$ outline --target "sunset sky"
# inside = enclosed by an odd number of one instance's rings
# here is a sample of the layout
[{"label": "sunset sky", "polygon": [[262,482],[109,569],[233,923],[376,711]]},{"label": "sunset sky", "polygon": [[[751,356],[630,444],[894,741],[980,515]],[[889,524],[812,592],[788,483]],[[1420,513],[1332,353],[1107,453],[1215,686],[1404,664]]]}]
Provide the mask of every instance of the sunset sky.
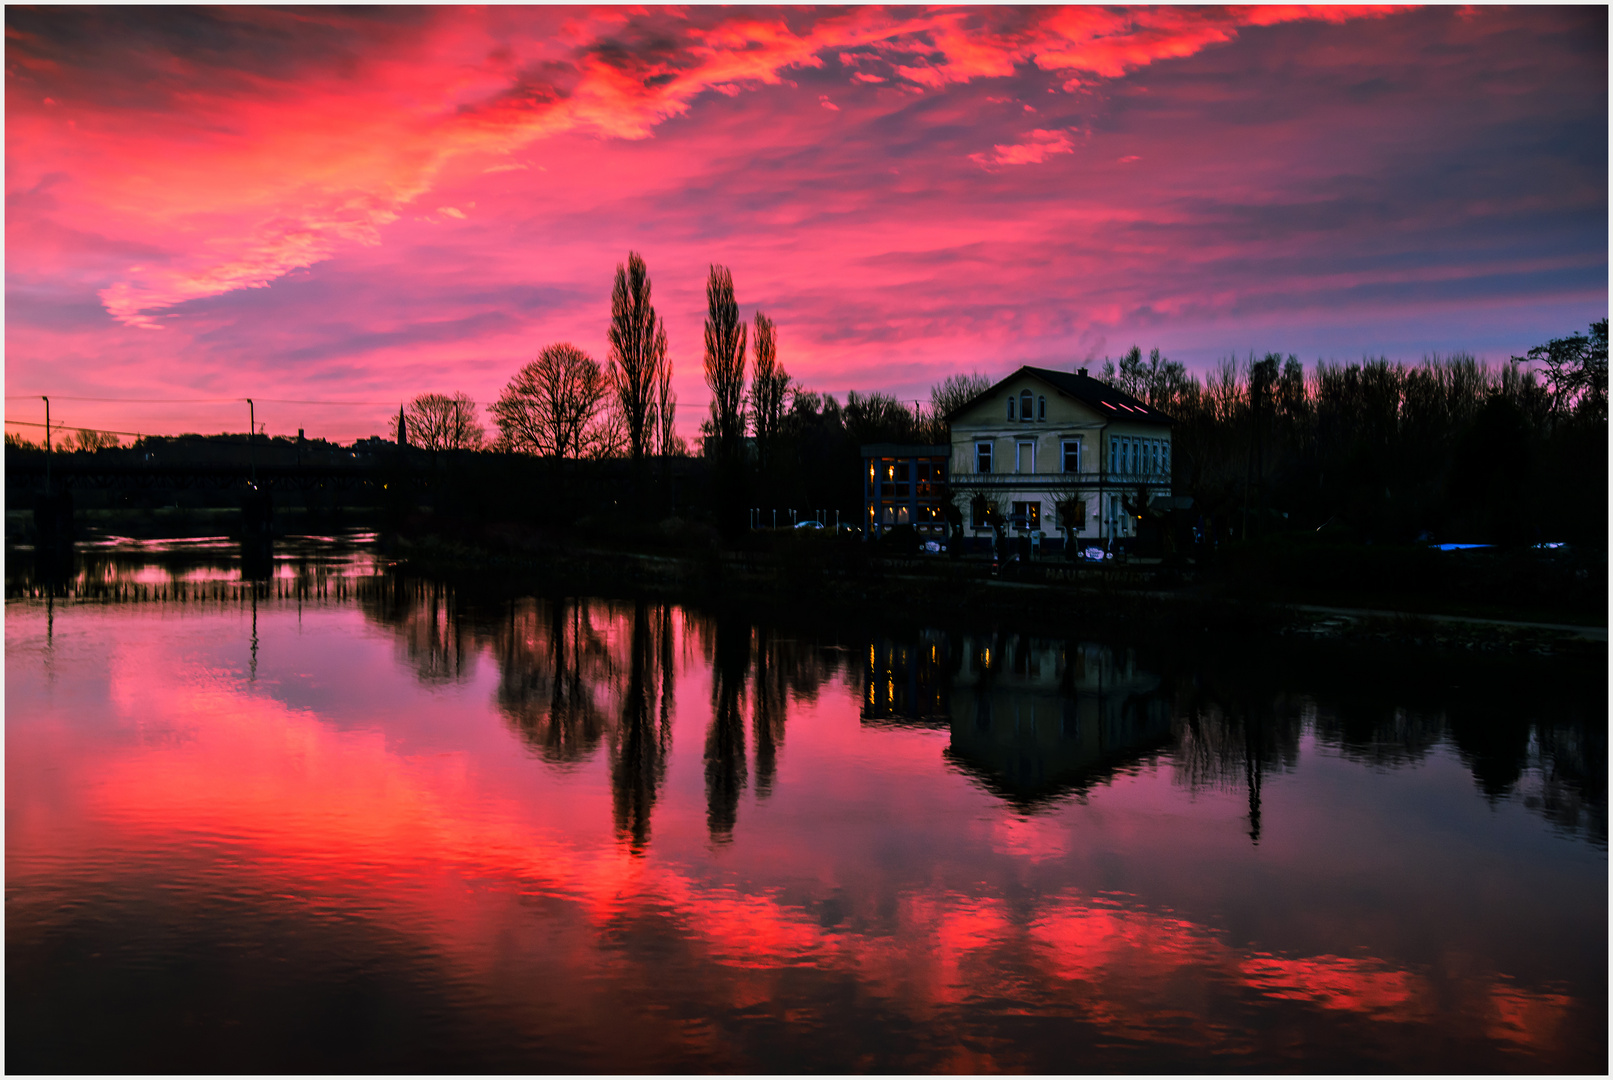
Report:
[{"label": "sunset sky", "polygon": [[45,392],[60,422],[146,432],[244,430],[245,405],[127,400],[256,398],[268,431],[349,440],[382,431],[398,402],[423,391],[465,391],[483,405],[544,345],[569,340],[603,360],[612,273],[631,249],[644,254],[670,338],[681,431],[692,436],[707,407],[700,337],[707,264],[730,266],[744,317],[760,308],[779,323],[779,360],[807,388],[927,398],[931,383],[958,370],[1003,375],[1023,362],[1062,367],[1155,345],[1200,372],[1225,355],[1276,350],[1313,362],[1466,350],[1492,363],[1608,314],[1607,8],[1439,9],[714,9],[433,8],[165,10],[136,7],[6,9],[6,418],[39,421]]}]

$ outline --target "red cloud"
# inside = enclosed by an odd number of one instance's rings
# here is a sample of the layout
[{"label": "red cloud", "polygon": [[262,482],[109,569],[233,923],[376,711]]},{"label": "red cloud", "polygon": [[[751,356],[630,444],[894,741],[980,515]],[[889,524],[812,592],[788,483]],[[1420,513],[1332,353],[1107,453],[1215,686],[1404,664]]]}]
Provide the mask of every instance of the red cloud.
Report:
[{"label": "red cloud", "polygon": [[[21,171],[65,165],[73,175],[71,212],[82,220],[115,221],[123,236],[172,244],[171,259],[123,272],[99,293],[108,312],[129,326],[156,327],[155,313],[184,301],[263,285],[357,245],[380,244],[383,231],[456,160],[496,160],[521,147],[570,131],[624,139],[645,139],[666,119],[687,114],[701,93],[779,84],[788,70],[814,68],[847,51],[892,57],[894,74],[928,88],[1011,75],[1022,65],[1069,74],[1072,84],[1116,76],[1166,57],[1181,57],[1236,36],[1239,27],[1299,19],[1343,20],[1361,13],[1334,8],[937,10],[859,8],[824,14],[604,10],[564,16],[539,9],[445,9],[407,27],[333,11],[293,12],[230,8],[217,15],[241,41],[322,33],[356,39],[359,45],[336,58],[288,63],[283,71],[237,70],[227,57],[217,67],[159,52],[88,73],[96,53],[16,30],[8,43],[8,152]],[[996,147],[995,164],[1028,163],[1070,150],[1067,137]],[[132,85],[155,73],[166,96],[142,108]],[[47,111],[21,101],[24,91],[32,102],[49,95],[62,105]]]}]

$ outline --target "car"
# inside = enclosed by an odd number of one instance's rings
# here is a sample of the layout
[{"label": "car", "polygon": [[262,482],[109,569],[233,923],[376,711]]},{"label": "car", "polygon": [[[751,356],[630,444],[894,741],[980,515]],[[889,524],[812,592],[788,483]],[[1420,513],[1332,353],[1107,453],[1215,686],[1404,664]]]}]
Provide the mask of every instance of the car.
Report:
[{"label": "car", "polygon": [[823,530],[825,527],[822,523],[814,520],[800,521],[795,525],[795,529],[799,530],[804,529],[819,531]]},{"label": "car", "polygon": [[1108,559],[1112,559],[1112,553],[1105,551],[1102,547],[1090,546],[1081,551],[1080,555],[1084,559],[1094,561],[1102,561]]}]

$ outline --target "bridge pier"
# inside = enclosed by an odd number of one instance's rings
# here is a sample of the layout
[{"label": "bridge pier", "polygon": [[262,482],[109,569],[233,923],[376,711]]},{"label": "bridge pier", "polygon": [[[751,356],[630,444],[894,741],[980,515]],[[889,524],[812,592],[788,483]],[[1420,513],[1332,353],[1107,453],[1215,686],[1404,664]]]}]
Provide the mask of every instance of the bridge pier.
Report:
[{"label": "bridge pier", "polygon": [[33,509],[36,551],[71,551],[76,534],[73,497],[70,491],[59,489],[39,493],[35,496]]},{"label": "bridge pier", "polygon": [[241,541],[242,545],[243,577],[248,580],[259,580],[269,577],[272,567],[273,511],[272,495],[268,490],[252,489],[243,496]]}]

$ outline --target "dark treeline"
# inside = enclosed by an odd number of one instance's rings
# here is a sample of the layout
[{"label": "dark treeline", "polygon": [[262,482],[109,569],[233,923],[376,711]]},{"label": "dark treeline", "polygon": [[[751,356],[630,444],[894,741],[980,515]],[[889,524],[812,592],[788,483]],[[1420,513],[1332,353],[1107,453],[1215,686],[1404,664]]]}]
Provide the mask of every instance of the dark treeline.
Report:
[{"label": "dark treeline", "polygon": [[1173,488],[1196,499],[1201,510],[1237,538],[1274,531],[1335,529],[1355,539],[1383,542],[1426,538],[1508,544],[1569,541],[1605,546],[1607,505],[1607,320],[1583,334],[1554,340],[1495,369],[1461,353],[1409,365],[1382,359],[1346,364],[1320,363],[1308,370],[1291,354],[1224,362],[1202,382],[1155,351],[1145,360],[1137,348],[1104,372],[1116,385],[1173,416]]}]

